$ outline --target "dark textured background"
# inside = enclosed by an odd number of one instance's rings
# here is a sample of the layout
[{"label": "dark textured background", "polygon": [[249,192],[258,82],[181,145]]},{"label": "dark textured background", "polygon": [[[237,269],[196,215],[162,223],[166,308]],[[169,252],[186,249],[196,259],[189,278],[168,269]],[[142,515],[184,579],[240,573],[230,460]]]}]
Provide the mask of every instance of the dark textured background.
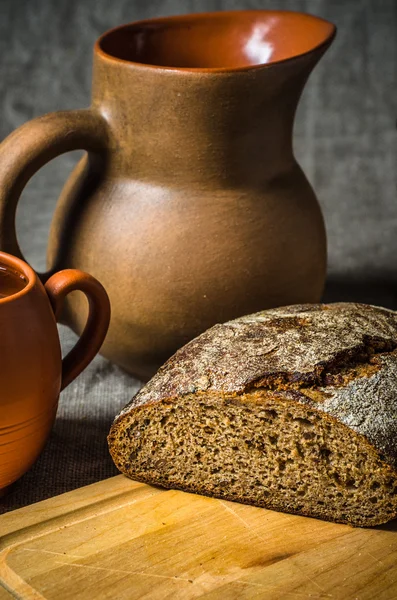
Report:
[{"label": "dark textured background", "polygon": [[[280,8],[310,12],[334,22],[338,28],[337,38],[310,78],[299,107],[295,129],[295,150],[300,163],[316,191],[324,213],[328,233],[329,275],[325,299],[366,301],[397,308],[397,130],[397,2],[393,0],[253,0],[249,1],[205,0],[161,0],[146,2],[127,0],[0,0],[0,139],[27,120],[50,111],[89,106],[93,42],[103,31],[121,23],[153,16],[238,8]],[[4,511],[116,474],[108,456],[105,437],[113,417],[140,385],[117,368],[98,357],[82,376],[63,393],[55,426],[47,447],[35,467],[15,485],[0,507]],[[19,240],[27,257],[38,270],[44,267],[47,234],[56,198],[80,153],[73,153],[56,159],[32,179],[22,197],[17,216]],[[74,336],[64,329],[61,333],[65,350],[74,342]]]}]

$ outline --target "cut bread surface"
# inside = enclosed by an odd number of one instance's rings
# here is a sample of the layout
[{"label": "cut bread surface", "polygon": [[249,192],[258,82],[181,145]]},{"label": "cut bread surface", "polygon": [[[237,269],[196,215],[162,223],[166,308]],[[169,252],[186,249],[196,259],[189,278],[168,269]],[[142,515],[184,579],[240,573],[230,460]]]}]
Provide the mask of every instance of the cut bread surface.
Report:
[{"label": "cut bread surface", "polygon": [[279,397],[275,398],[268,391],[256,391],[239,396],[224,396],[204,394],[192,394],[171,402],[164,401],[124,414],[114,425],[109,436],[111,453],[117,467],[127,476],[144,482],[303,515],[360,526],[377,525],[397,516],[397,478],[394,469],[387,465],[364,438],[331,417],[316,410]]}]

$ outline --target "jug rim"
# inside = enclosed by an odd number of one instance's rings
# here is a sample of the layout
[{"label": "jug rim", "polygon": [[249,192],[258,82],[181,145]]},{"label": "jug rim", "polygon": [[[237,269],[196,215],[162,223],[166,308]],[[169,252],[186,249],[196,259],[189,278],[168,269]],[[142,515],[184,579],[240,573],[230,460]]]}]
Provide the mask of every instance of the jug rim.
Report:
[{"label": "jug rim", "polygon": [[10,268],[26,278],[26,283],[21,290],[19,290],[2,298],[0,296],[0,305],[11,302],[29,293],[34,287],[37,281],[37,275],[33,269],[23,260],[13,255],[0,251],[0,264]]},{"label": "jug rim", "polygon": [[[325,19],[316,15],[299,11],[263,9],[253,9],[243,10],[232,10],[208,12],[202,12],[149,18],[120,25],[106,31],[95,41],[94,51],[100,58],[116,64],[131,66],[138,69],[145,69],[186,74],[206,74],[229,73],[248,72],[260,69],[268,69],[278,65],[293,61],[317,52],[323,48],[325,49],[330,45],[336,34],[337,30],[336,25]],[[274,17],[296,16],[296,18],[319,23],[326,27],[327,32],[318,42],[305,51],[294,53],[284,58],[250,64],[242,66],[216,67],[182,66],[156,64],[123,58],[110,53],[103,48],[103,44],[111,37],[120,32],[130,30],[136,30],[143,27],[152,28],[156,25],[174,25],[190,21],[194,23],[206,19],[218,19],[228,17],[240,17],[249,15],[253,16],[260,15]]]}]

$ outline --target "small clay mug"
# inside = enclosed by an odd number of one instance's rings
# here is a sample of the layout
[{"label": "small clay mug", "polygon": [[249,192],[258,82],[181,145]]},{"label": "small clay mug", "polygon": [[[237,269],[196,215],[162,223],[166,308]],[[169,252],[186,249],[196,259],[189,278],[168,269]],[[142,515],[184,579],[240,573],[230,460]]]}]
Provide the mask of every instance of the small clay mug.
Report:
[{"label": "small clay mug", "polygon": [[[0,252],[0,494],[29,469],[41,452],[55,419],[60,391],[70,384],[91,361],[99,350],[107,333],[110,317],[110,305],[106,291],[96,279],[82,271],[71,269],[61,271],[53,275],[44,286],[31,267],[16,257]],[[88,300],[88,318],[84,331],[75,346],[63,360],[56,321],[66,295],[75,290],[83,291]]]}]

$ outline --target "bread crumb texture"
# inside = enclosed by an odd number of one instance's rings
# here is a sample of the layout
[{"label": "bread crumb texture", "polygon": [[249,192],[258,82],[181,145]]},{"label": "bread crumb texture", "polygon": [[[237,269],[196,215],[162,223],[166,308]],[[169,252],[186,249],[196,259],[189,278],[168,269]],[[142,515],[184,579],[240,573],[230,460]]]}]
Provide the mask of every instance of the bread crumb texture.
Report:
[{"label": "bread crumb texture", "polygon": [[326,305],[299,305],[266,311],[215,326],[179,350],[132,400],[115,420],[108,437],[110,452],[118,469],[129,477],[149,483],[358,526],[369,526],[383,523],[397,516],[397,453],[396,449],[397,381],[397,313],[383,308],[351,303],[337,303]]}]

